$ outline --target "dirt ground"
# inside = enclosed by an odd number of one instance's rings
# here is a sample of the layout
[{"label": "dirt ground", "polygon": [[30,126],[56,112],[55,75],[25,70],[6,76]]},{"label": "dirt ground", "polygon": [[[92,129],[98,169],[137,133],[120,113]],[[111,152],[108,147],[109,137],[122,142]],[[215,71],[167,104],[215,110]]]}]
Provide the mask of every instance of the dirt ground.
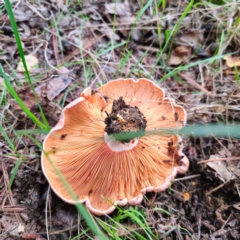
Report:
[{"label": "dirt ground", "polygon": [[[178,104],[184,107],[187,113],[187,125],[198,124],[202,125],[217,124],[236,125],[236,131],[240,133],[240,85],[238,80],[240,61],[240,38],[239,33],[240,3],[236,1],[214,1],[214,5],[206,1],[196,1],[191,5],[192,1],[166,1],[166,6],[160,1],[137,1],[133,0],[119,1],[69,1],[59,0],[43,1],[13,1],[12,5],[25,54],[35,57],[27,59],[27,64],[37,61],[39,67],[31,67],[31,77],[41,105],[51,127],[55,126],[59,118],[62,108],[79,96],[83,89],[88,86],[97,87],[113,79],[129,77],[136,79],[143,77],[148,78],[166,90],[167,96],[174,98]],[[151,239],[240,239],[240,140],[230,136],[213,136],[209,130],[209,134],[203,137],[192,134],[184,135],[184,152],[190,160],[190,168],[186,175],[177,176],[170,189],[162,193],[148,193],[137,209],[142,212],[153,234]],[[33,239],[39,240],[94,239],[84,220],[74,206],[65,203],[52,192],[41,170],[40,158],[41,152],[34,142],[25,135],[17,137],[15,130],[37,129],[36,125],[29,119],[6,89],[0,75],[1,125],[8,137],[9,142],[4,134],[0,135],[0,239],[12,240]],[[0,61],[12,84],[27,107],[40,119],[40,113],[34,96],[19,63],[20,59],[13,32],[3,1],[0,1]],[[118,239],[150,239],[138,225],[128,217],[115,226]],[[8,190],[9,179],[19,159],[21,159],[12,187]],[[33,135],[41,144],[45,138],[44,133]],[[97,217],[103,220],[111,225],[109,217]],[[109,216],[116,220],[118,209]],[[16,149],[12,150],[9,141],[13,143]],[[222,161],[201,161],[218,159]],[[140,233],[140,237],[132,231]],[[237,65],[232,68],[231,63]],[[109,235],[109,239],[116,239]],[[128,205],[123,209],[129,209]]]}]

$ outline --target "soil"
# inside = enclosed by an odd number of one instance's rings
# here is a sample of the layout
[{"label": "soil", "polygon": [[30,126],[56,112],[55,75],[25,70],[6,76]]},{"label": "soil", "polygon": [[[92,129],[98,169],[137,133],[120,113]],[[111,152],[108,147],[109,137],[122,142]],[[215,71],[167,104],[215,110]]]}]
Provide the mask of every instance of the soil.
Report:
[{"label": "soil", "polygon": [[[168,96],[174,98],[187,112],[187,125],[198,124],[231,124],[236,126],[236,132],[240,131],[240,100],[239,67],[229,67],[220,55],[234,53],[238,58],[240,46],[238,32],[239,5],[238,1],[226,5],[215,2],[210,5],[205,1],[199,2],[185,15],[189,1],[166,1],[166,6],[150,1],[146,2],[131,0],[122,2],[98,1],[53,1],[12,1],[15,16],[25,55],[34,55],[40,64],[30,74],[41,105],[51,128],[56,125],[63,107],[77,98],[85,87],[101,85],[113,79],[121,77],[147,77],[166,90]],[[141,213],[152,232],[151,239],[207,239],[240,239],[240,140],[231,136],[217,137],[209,132],[208,136],[200,137],[193,134],[184,135],[184,152],[190,160],[190,168],[186,175],[176,177],[170,189],[162,193],[147,193],[142,203],[136,207],[126,206],[122,209]],[[40,160],[41,152],[33,138],[41,144],[46,136],[44,132],[32,133],[38,128],[26,115],[6,89],[2,78],[0,77],[1,104],[0,167],[0,240],[23,240],[30,239],[41,240],[94,239],[93,234],[75,207],[64,202],[53,193],[42,172]],[[41,114],[35,97],[23,72],[17,70],[20,58],[13,32],[7,13],[2,1],[0,19],[0,61],[14,88],[27,107],[40,119]],[[114,232],[118,239],[150,239],[149,235],[130,216],[123,216],[121,211],[117,210],[108,217],[92,217],[113,226]],[[112,130],[112,120],[118,118],[114,109],[106,121],[111,133],[122,130]],[[136,128],[143,129],[146,124],[144,117],[136,110],[140,117]],[[173,33],[163,55],[160,55],[170,33]],[[17,171],[10,189],[9,182],[16,167]],[[115,103],[122,102],[123,109],[129,107],[120,99]],[[28,135],[21,133],[15,133],[23,129]],[[121,114],[125,121],[131,122],[132,118],[127,119]],[[112,236],[108,235],[109,239],[117,239]],[[204,160],[211,160],[211,162],[199,162]],[[113,224],[111,219],[119,220]],[[122,126],[120,120],[118,126]],[[28,134],[27,130],[33,131]]]},{"label": "soil", "polygon": [[[131,136],[140,137],[144,135],[144,130],[146,129],[147,123],[146,117],[141,112],[138,107],[130,107],[132,106],[126,104],[122,96],[118,100],[114,100],[113,102],[112,111],[109,115],[107,112],[108,117],[105,120],[106,127],[105,128],[105,132],[109,135],[114,135],[114,137],[122,142],[131,142],[129,141],[135,137]],[[121,134],[128,133],[130,134],[125,134],[125,139],[122,139],[122,137],[118,138],[120,136],[124,136],[122,135],[117,135],[119,134],[123,133]]]}]

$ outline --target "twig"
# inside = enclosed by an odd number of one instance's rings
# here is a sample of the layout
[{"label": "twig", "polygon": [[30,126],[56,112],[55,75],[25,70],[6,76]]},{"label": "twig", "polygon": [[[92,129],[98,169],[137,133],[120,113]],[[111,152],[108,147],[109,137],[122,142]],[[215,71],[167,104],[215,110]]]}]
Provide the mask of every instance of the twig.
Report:
[{"label": "twig", "polygon": [[208,95],[208,96],[213,97],[215,96],[210,92],[207,90],[202,86],[192,79],[183,74],[179,72],[178,75],[188,82],[188,83],[192,85],[196,88],[202,91]]},{"label": "twig", "polygon": [[50,240],[48,228],[48,208],[49,198],[50,190],[50,186],[48,186],[47,195],[46,203],[45,210],[45,217],[46,231],[47,239]]},{"label": "twig", "polygon": [[193,178],[199,177],[202,175],[198,174],[195,174],[197,175],[186,176],[186,177],[174,179],[173,182],[184,180],[192,179]]},{"label": "twig", "polygon": [[221,188],[226,184],[226,182],[222,184],[211,190],[207,192],[206,191],[206,196],[207,196]]},{"label": "twig", "polygon": [[[53,47],[55,59],[57,63],[58,66],[60,63],[60,61],[58,49],[58,39],[57,34],[52,34]],[[55,30],[52,26],[52,32],[55,33]]]},{"label": "twig", "polygon": [[199,161],[197,164],[208,163],[206,162],[220,161],[234,160],[238,160],[239,159],[240,161],[240,155],[239,157],[235,157],[221,158],[211,159]]},{"label": "twig", "polygon": [[[8,173],[6,169],[6,167],[4,163],[4,161],[2,161],[2,168],[4,179],[4,185],[6,186],[4,186],[6,194],[6,198],[2,205],[2,209],[4,210],[4,205],[7,198],[8,198],[9,202],[10,202],[11,206],[15,206],[15,204],[11,189],[8,189],[9,183],[9,178]],[[17,211],[14,211],[15,216],[19,224],[23,225],[23,222],[20,216]]]}]

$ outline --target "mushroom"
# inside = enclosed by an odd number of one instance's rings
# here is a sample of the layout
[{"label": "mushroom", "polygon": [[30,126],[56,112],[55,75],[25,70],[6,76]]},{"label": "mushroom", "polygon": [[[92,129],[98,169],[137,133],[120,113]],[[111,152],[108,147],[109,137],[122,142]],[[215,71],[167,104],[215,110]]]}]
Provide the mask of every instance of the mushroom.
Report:
[{"label": "mushroom", "polygon": [[[109,214],[115,209],[116,205],[123,206],[127,204],[135,205],[141,202],[145,193],[150,191],[159,192],[166,190],[170,185],[172,180],[178,173],[183,174],[188,170],[189,164],[188,158],[182,152],[183,146],[181,137],[175,134],[166,133],[165,135],[153,134],[148,134],[149,130],[160,129],[169,129],[176,130],[182,127],[186,122],[186,113],[183,107],[176,105],[174,99],[166,98],[163,90],[150,80],[142,78],[136,81],[132,79],[123,79],[113,80],[95,90],[88,87],[82,92],[81,96],[66,106],[63,110],[59,121],[46,137],[43,144],[43,151],[41,159],[43,172],[55,193],[65,201],[72,204],[76,203],[62,182],[56,169],[60,172],[76,195],[78,202],[84,203],[90,212],[97,215]],[[131,136],[125,139],[116,137],[124,133]]]}]

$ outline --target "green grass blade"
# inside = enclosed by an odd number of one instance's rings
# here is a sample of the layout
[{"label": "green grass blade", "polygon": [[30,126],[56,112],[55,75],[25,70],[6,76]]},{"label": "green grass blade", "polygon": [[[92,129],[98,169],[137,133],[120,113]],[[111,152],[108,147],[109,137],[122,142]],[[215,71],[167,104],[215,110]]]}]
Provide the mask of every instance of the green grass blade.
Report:
[{"label": "green grass blade", "polygon": [[34,95],[43,120],[45,127],[43,127],[49,130],[50,128],[47,120],[44,114],[40,104],[39,105],[39,100],[36,93],[30,76],[26,63],[23,50],[21,40],[18,32],[18,28],[15,19],[12,9],[11,4],[9,0],[5,0],[5,6],[8,13],[10,22],[13,30],[16,41],[16,42],[21,59],[24,67],[27,78]]},{"label": "green grass blade", "polygon": [[179,72],[180,72],[195,66],[199,64],[201,64],[211,62],[215,60],[224,58],[225,55],[220,55],[222,56],[216,56],[206,59],[194,62],[189,64],[185,66],[180,66],[174,69],[159,80],[158,79],[158,83],[161,82],[170,77],[173,76]]},{"label": "green grass blade", "polygon": [[130,57],[132,53],[132,50],[130,50],[122,60],[121,60],[119,65],[117,69],[115,74],[115,78],[119,78],[119,77],[118,74],[119,76],[119,71],[126,63]]},{"label": "green grass blade", "polygon": [[194,0],[191,0],[190,2],[184,11],[177,23],[174,27],[174,28],[170,33],[169,31],[165,32],[165,36],[167,37],[165,43],[164,47],[163,47],[162,51],[158,57],[155,64],[154,65],[150,73],[151,76],[154,72],[157,65],[159,61],[162,57],[163,52],[164,53],[168,46],[171,39],[173,39],[178,31],[181,23],[190,10],[194,2]]},{"label": "green grass blade", "polygon": [[14,98],[22,109],[32,121],[38,125],[39,127],[48,131],[49,130],[49,126],[44,124],[28,109],[18,95],[14,89],[11,83],[4,70],[3,69],[2,65],[0,63],[0,72],[2,75],[4,79],[4,82],[7,88],[10,93]]},{"label": "green grass blade", "polygon": [[[18,159],[15,165],[11,174],[9,182],[8,189],[11,189],[12,184],[14,180],[19,167],[21,163],[21,159],[18,155]],[[2,134],[2,135],[6,141],[13,152],[16,152],[16,146],[15,148],[14,144],[10,139],[7,134],[4,128],[0,125],[0,131]]]},{"label": "green grass blade", "polygon": [[132,35],[132,33],[135,28],[136,24],[140,18],[150,5],[152,4],[153,0],[149,0],[144,6],[140,8],[140,10],[137,15],[134,22],[130,32],[128,35],[128,37],[126,41],[126,44],[123,51],[123,55],[122,55],[124,58],[126,51],[127,47],[129,43],[130,39]]},{"label": "green grass blade", "polygon": [[225,137],[240,138],[240,125],[236,125],[214,124],[209,124],[205,125],[197,124],[193,124],[195,125],[190,125],[183,127],[185,128],[177,129],[170,129],[166,128],[166,129],[163,128],[159,129],[149,130],[144,133],[143,129],[138,131],[133,132],[129,132],[113,134],[114,137],[120,141],[126,141],[126,142],[134,138],[138,138],[144,135],[166,135],[177,134],[190,136],[199,137],[207,137],[211,136],[218,137]]},{"label": "green grass blade", "polygon": [[20,165],[21,165],[22,160],[20,159],[22,158],[18,158],[18,159],[15,165],[11,174],[9,182],[8,189],[11,189],[12,185],[18,170]]},{"label": "green grass blade", "polygon": [[5,139],[9,146],[12,150],[13,151],[15,151],[16,150],[14,145],[8,136],[4,128],[0,125],[0,131],[2,134],[2,135]]},{"label": "green grass blade", "polygon": [[105,49],[96,55],[96,59],[97,59],[101,56],[111,51],[113,51],[113,50],[118,48],[124,45],[125,43],[126,42],[121,42],[113,46],[111,46],[106,49]]},{"label": "green grass blade", "polygon": [[212,136],[217,137],[225,137],[240,138],[240,125],[232,125],[218,124],[214,124],[202,125],[194,124],[196,125],[188,126],[184,127],[184,128],[179,130],[179,134],[191,136],[206,137]]},{"label": "green grass blade", "polygon": [[43,129],[26,129],[24,130],[16,130],[16,132],[18,135],[25,134],[48,134],[48,132],[50,132]]}]

